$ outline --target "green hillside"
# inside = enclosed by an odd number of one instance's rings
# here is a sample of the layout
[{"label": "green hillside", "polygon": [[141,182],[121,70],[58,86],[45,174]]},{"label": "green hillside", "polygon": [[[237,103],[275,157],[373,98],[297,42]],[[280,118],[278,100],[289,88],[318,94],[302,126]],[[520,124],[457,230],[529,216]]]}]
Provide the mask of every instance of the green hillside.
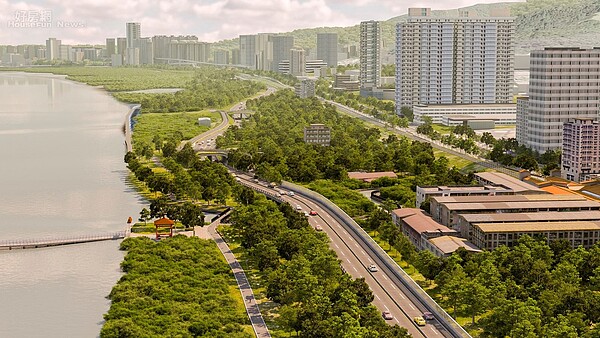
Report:
[{"label": "green hillside", "polygon": [[[502,2],[490,4],[480,4],[463,8],[459,10],[467,10],[477,16],[488,16],[493,9],[509,8],[515,17],[516,37],[516,53],[526,53],[533,49],[538,49],[544,46],[579,46],[588,47],[600,45],[600,0],[530,0],[522,3],[512,3]],[[359,24],[348,27],[322,27],[306,29],[300,29],[284,34],[294,36],[296,45],[311,49],[316,48],[316,34],[322,32],[336,32],[339,36],[340,45],[358,44]],[[405,19],[407,15],[401,15],[382,22],[383,39],[387,50],[393,50],[395,38],[395,24]],[[214,47],[229,49],[238,47],[238,38],[219,42]],[[459,9],[447,10],[432,11],[432,16],[457,16]]]}]

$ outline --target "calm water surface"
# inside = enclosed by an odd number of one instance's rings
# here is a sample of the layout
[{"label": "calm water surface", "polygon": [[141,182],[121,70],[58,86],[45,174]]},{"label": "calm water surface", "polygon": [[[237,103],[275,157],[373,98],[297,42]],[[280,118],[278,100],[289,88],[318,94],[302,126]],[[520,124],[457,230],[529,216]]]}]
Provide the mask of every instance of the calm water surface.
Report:
[{"label": "calm water surface", "polygon": [[[21,239],[115,231],[124,229],[127,216],[137,217],[143,203],[126,184],[127,170],[123,161],[124,152],[122,128],[128,108],[100,90],[51,76],[0,72],[0,239]],[[107,311],[109,303],[105,298],[121,274],[118,268],[124,254],[118,250],[119,241],[104,242],[40,249],[0,251],[0,337],[97,337],[102,324],[102,315]]]}]

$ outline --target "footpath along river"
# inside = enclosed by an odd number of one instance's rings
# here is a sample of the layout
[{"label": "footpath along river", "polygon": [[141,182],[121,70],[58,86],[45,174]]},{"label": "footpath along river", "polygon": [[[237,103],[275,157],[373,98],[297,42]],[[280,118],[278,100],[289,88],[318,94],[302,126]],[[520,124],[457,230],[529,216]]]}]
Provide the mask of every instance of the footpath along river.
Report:
[{"label": "footpath along river", "polygon": [[[52,236],[84,234],[124,230],[128,216],[137,218],[143,202],[126,183],[127,169],[123,162],[124,142],[122,127],[128,108],[101,90],[48,75],[0,72],[0,239],[22,239]],[[38,249],[0,251],[0,337],[97,337],[110,302],[105,298],[121,275],[119,266],[124,254],[118,250],[119,241],[103,242]]]}]

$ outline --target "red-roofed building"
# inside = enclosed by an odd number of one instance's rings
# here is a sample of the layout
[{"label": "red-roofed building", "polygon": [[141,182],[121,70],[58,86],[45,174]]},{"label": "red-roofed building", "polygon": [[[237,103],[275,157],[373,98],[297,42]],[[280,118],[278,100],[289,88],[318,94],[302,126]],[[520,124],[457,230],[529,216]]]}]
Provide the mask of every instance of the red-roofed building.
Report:
[{"label": "red-roofed building", "polygon": [[393,172],[348,172],[348,176],[350,179],[354,179],[361,180],[365,182],[370,182],[377,179],[382,177],[397,178],[397,175]]},{"label": "red-roofed building", "polygon": [[397,209],[392,212],[392,219],[395,224],[400,227],[402,233],[408,237],[418,250],[422,250],[427,247],[424,242],[431,238],[443,236],[458,236],[458,231],[449,228],[434,221],[431,217],[426,215],[423,210],[414,208],[400,208],[402,209]]}]

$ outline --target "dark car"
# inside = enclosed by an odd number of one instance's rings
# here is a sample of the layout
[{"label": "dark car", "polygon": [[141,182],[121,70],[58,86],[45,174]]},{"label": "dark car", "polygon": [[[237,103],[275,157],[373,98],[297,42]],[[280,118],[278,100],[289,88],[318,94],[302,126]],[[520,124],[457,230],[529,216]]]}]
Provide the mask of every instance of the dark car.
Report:
[{"label": "dark car", "polygon": [[424,318],[422,319],[429,320],[433,320],[435,319],[434,315],[430,312],[424,312],[422,316]]}]

